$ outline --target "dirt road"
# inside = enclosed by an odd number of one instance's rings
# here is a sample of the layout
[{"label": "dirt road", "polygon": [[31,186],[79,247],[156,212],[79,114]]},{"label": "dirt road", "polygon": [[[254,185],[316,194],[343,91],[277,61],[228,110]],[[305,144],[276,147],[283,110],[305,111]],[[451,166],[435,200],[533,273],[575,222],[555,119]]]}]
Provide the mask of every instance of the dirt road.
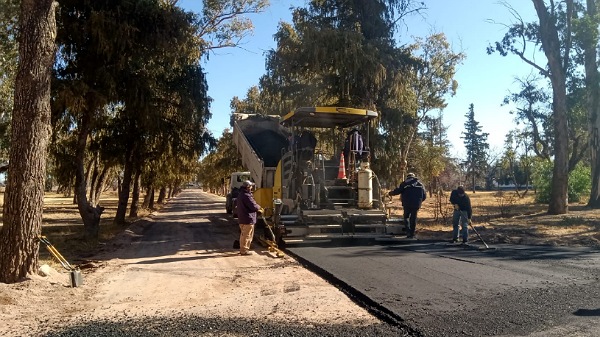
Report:
[{"label": "dirt road", "polygon": [[409,332],[383,323],[355,304],[339,290],[304,268],[291,258],[276,258],[259,246],[254,246],[255,255],[239,256],[231,246],[237,235],[237,226],[224,216],[224,199],[196,190],[186,190],[150,219],[137,223],[93,259],[97,267],[90,270],[84,270],[84,286],[69,289],[66,273],[58,271],[17,284],[0,284],[0,335],[5,336],[263,336],[267,335],[288,336],[409,336]]}]

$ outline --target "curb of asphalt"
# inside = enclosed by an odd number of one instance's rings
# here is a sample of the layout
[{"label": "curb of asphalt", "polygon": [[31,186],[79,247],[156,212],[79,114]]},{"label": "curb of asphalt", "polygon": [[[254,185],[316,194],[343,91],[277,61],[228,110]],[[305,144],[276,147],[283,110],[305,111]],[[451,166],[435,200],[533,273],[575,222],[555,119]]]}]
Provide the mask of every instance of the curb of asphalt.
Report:
[{"label": "curb of asphalt", "polygon": [[403,318],[372,299],[366,295],[317,265],[288,250],[284,250],[285,254],[293,258],[306,268],[315,273],[347,295],[351,300],[377,318],[390,325],[404,329],[413,336],[418,337],[424,337],[424,335],[419,331],[408,325]]}]

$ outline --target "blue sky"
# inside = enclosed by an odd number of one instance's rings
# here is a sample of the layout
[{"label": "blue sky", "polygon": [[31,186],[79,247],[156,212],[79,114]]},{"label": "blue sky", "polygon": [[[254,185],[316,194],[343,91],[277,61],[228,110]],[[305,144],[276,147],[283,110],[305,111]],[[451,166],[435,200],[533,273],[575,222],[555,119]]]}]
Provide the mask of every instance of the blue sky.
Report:
[{"label": "blue sky", "polygon": [[[500,153],[507,132],[515,127],[513,116],[509,114],[510,106],[501,107],[502,100],[511,91],[518,91],[514,78],[528,75],[533,69],[514,56],[487,55],[486,46],[501,39],[506,30],[504,25],[516,21],[509,10],[498,0],[427,0],[426,5],[428,9],[423,16],[411,16],[400,29],[399,39],[404,45],[414,41],[413,36],[425,37],[433,32],[444,32],[455,50],[466,53],[466,59],[458,69],[456,76],[459,86],[457,94],[447,99],[448,106],[443,112],[443,123],[449,127],[448,136],[453,146],[452,154],[459,156],[465,152],[461,136],[469,105],[473,102],[475,109],[475,119],[480,122],[483,132],[489,133],[488,141],[492,152]],[[280,20],[291,22],[290,6],[304,6],[305,0],[271,0],[271,6],[263,13],[251,16],[255,27],[254,34],[239,48],[220,50],[203,63],[207,76],[210,97],[214,100],[211,107],[213,116],[207,127],[218,137],[228,125],[230,111],[229,104],[234,95],[243,98],[250,87],[257,84],[259,77],[265,73],[264,52],[276,46],[273,37]],[[532,2],[525,0],[507,0],[527,22],[536,18]],[[199,11],[201,0],[185,0],[180,2],[181,6],[192,11]],[[543,58],[543,52],[536,55],[539,59]]]}]

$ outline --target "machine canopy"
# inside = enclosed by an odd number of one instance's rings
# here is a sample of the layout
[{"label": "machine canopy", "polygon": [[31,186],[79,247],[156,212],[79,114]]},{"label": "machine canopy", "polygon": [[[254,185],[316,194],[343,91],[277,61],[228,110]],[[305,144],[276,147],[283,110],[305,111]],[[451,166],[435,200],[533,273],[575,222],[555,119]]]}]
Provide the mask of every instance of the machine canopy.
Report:
[{"label": "machine canopy", "polygon": [[291,112],[282,117],[281,124],[286,127],[303,127],[326,128],[347,128],[362,124],[372,120],[378,117],[378,113],[370,110],[341,107],[302,107]]}]

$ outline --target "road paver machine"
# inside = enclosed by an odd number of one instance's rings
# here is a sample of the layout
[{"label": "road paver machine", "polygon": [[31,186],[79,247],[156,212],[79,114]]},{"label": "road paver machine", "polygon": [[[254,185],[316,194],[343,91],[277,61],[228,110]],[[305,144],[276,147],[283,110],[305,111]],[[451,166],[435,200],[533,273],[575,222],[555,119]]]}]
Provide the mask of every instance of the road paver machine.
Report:
[{"label": "road paver machine", "polygon": [[369,147],[369,134],[378,116],[377,111],[340,107],[305,107],[296,109],[282,117],[240,114],[234,116],[234,141],[242,157],[242,162],[250,172],[257,186],[254,196],[258,203],[266,209],[267,237],[278,244],[325,241],[342,238],[388,238],[400,235],[404,227],[401,219],[391,218],[386,210],[377,176],[371,168],[371,153]]}]

